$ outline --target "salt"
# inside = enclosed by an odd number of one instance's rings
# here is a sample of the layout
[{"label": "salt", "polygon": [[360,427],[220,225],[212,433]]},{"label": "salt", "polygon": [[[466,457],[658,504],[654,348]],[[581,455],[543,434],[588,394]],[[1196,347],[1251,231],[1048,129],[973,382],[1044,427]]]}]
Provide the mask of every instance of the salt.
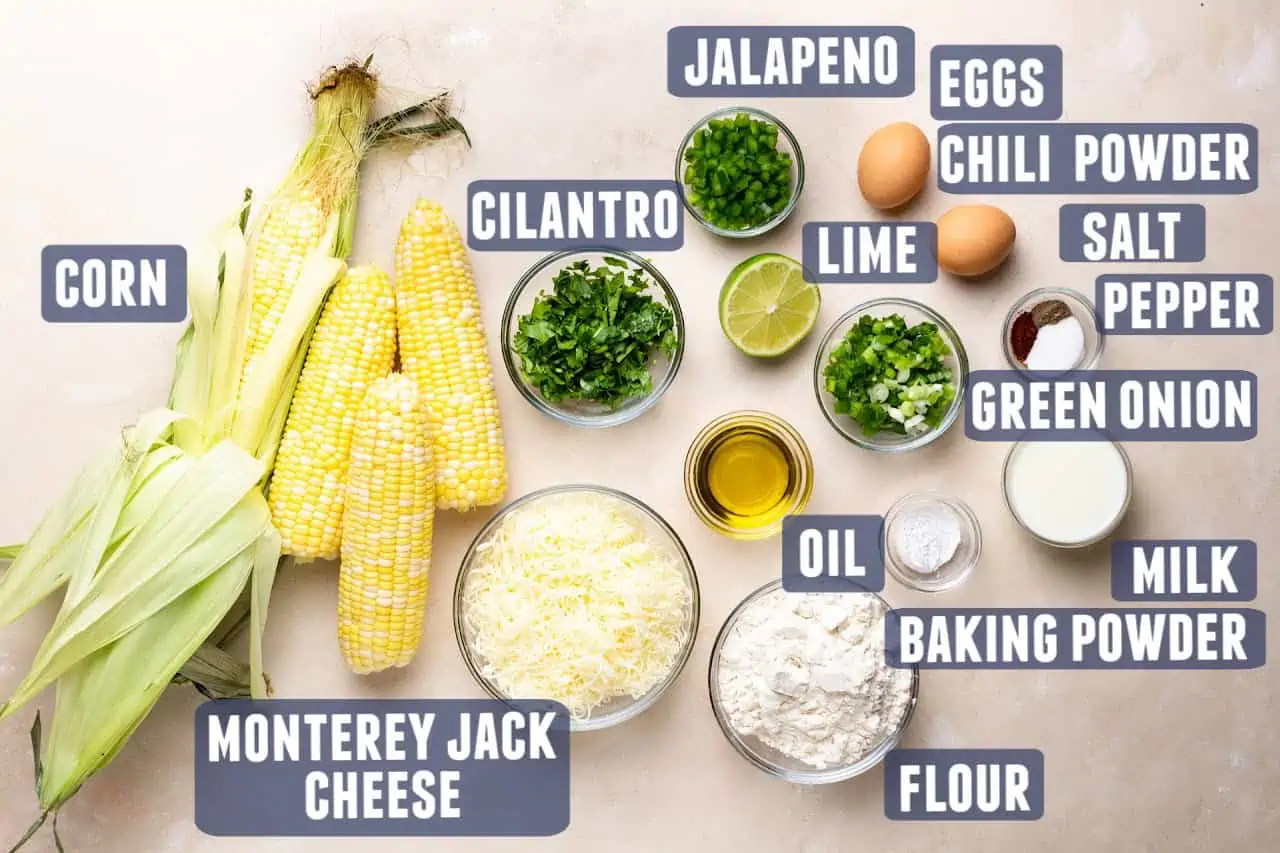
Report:
[{"label": "salt", "polygon": [[1039,328],[1026,361],[1027,369],[1034,371],[1069,371],[1078,364],[1084,352],[1085,341],[1083,328],[1076,316],[1070,316],[1055,323],[1044,325]]},{"label": "salt", "polygon": [[949,509],[943,506],[914,509],[903,514],[893,526],[893,538],[894,550],[900,561],[913,571],[923,574],[930,574],[937,571],[954,557],[962,539],[962,530],[959,518]]}]

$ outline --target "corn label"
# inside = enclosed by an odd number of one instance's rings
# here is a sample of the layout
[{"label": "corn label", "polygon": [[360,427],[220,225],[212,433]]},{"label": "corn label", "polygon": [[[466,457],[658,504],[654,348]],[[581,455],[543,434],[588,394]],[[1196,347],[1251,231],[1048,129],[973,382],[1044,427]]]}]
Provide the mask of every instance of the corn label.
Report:
[{"label": "corn label", "polygon": [[43,318],[49,323],[181,323],[187,318],[187,262],[185,248],[175,245],[49,245],[43,250],[41,260],[42,282],[41,310]]}]

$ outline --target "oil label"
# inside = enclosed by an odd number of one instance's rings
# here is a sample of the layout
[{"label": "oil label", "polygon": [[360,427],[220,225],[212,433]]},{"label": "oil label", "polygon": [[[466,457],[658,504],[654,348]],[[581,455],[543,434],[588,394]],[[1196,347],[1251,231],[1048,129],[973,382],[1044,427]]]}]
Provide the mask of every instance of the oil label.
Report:
[{"label": "oil label", "polygon": [[202,831],[213,836],[553,836],[567,828],[569,821],[569,720],[566,708],[553,702],[477,700],[219,700],[197,708],[195,731],[195,822]]},{"label": "oil label", "polygon": [[1113,275],[1098,276],[1095,282],[1095,313],[1100,329],[1107,334],[1143,335],[1169,334],[1220,335],[1258,335],[1270,333],[1274,327],[1274,285],[1271,276],[1251,274],[1154,275],[1149,274]]},{"label": "oil label", "polygon": [[682,189],[672,180],[483,180],[471,182],[468,187],[468,247],[481,251],[539,251],[600,246],[647,251],[674,251],[683,245]]},{"label": "oil label", "polygon": [[1234,123],[1086,123],[1058,122],[1022,123],[963,122],[941,125],[937,137],[937,185],[941,191],[962,194],[1118,194],[1130,195],[1199,194],[1226,195],[1251,193],[1258,188],[1258,129],[1253,125]]},{"label": "oil label", "polygon": [[1206,257],[1206,209],[1199,204],[1110,205],[1067,204],[1059,208],[1059,255],[1061,260],[1072,262],[1200,262]]},{"label": "oil label", "polygon": [[1257,595],[1258,552],[1256,543],[1249,540],[1128,540],[1113,542],[1111,546],[1111,585],[1113,598],[1118,601],[1252,601]]},{"label": "oil label", "polygon": [[1034,821],[1044,816],[1045,801],[1043,752],[1029,749],[896,749],[886,756],[884,768],[884,806],[887,819],[905,821]]},{"label": "oil label", "polygon": [[1056,120],[1061,117],[1063,106],[1063,53],[1059,45],[935,45],[930,52],[932,118],[940,120]]},{"label": "oil label", "polygon": [[891,666],[948,669],[1256,669],[1266,664],[1266,615],[1257,609],[1182,608],[1109,609],[933,608],[891,610],[886,619],[886,660]]},{"label": "oil label", "polygon": [[965,434],[978,441],[1208,441],[1231,442],[1252,440],[1258,433],[1258,376],[1248,371],[1089,370],[1053,373],[984,370],[971,373],[966,383]]},{"label": "oil label", "polygon": [[915,90],[915,41],[912,29],[896,26],[680,26],[667,31],[667,87],[670,94],[682,97],[905,97]]},{"label": "oil label", "polygon": [[42,287],[41,310],[44,320],[51,323],[180,323],[187,318],[187,261],[184,247],[176,245],[50,245],[44,248],[41,258]]},{"label": "oil label", "polygon": [[784,518],[782,534],[782,587],[789,592],[878,592],[884,589],[885,579],[883,552],[883,517],[874,515],[791,515]]}]

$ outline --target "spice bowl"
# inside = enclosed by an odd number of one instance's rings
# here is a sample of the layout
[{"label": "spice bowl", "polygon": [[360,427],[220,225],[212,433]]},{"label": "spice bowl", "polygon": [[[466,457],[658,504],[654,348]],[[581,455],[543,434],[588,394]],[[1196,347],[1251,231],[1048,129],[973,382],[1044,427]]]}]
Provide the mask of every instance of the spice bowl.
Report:
[{"label": "spice bowl", "polygon": [[[861,448],[881,452],[903,452],[926,446],[941,437],[957,420],[961,410],[969,369],[967,354],[958,332],[948,321],[930,307],[916,301],[903,298],[886,297],[871,300],[854,307],[835,321],[822,338],[815,357],[813,376],[815,394],[827,422],[847,440]],[[884,317],[899,314],[909,326],[924,322],[933,324],[951,353],[943,359],[944,365],[950,368],[954,395],[938,425],[926,432],[914,435],[903,435],[887,431],[866,435],[856,420],[848,414],[838,412],[835,396],[828,390],[825,370],[834,353],[863,316]]]},{"label": "spice bowl", "polygon": [[[1094,304],[1086,295],[1067,288],[1045,287],[1031,291],[1019,298],[1009,310],[1002,327],[1002,350],[1009,365],[1015,370],[1042,375],[1067,372],[1071,370],[1087,370],[1096,367],[1103,355],[1105,338],[1099,330]],[[1015,350],[1015,335],[1021,337],[1025,332],[1015,328],[1015,324],[1033,322],[1032,318],[1037,306],[1052,304],[1056,302],[1064,305],[1080,326],[1083,337],[1080,356],[1072,366],[1060,369],[1052,368],[1032,370]],[[1019,322],[1024,313],[1028,317]]]},{"label": "spice bowl", "polygon": [[[883,551],[887,570],[897,581],[910,588],[924,592],[939,592],[955,588],[967,579],[977,564],[982,550],[981,528],[975,514],[962,500],[936,491],[925,491],[906,494],[897,500],[885,514]],[[933,552],[934,545],[941,548],[940,552]],[[936,561],[937,569],[929,570]]]},{"label": "spice bowl", "polygon": [[[869,771],[881,763],[887,754],[899,745],[912,719],[918,702],[920,677],[918,666],[911,667],[905,701],[898,719],[886,728],[887,733],[880,742],[865,752],[857,759],[844,764],[819,769],[770,746],[755,735],[741,733],[734,728],[721,686],[722,667],[726,665],[724,653],[725,644],[745,613],[760,600],[781,590],[781,580],[775,580],[760,587],[746,597],[730,614],[715,639],[711,653],[708,674],[709,693],[714,716],[724,736],[735,751],[755,767],[773,776],[801,785],[820,785],[842,782]],[[886,614],[892,607],[882,596],[872,592],[840,594],[873,596]]]},{"label": "spice bowl", "polygon": [[484,550],[492,546],[508,517],[517,510],[565,496],[589,495],[612,502],[641,522],[648,535],[673,556],[689,592],[688,608],[683,617],[683,642],[663,676],[643,695],[613,697],[594,709],[588,717],[570,719],[570,730],[576,732],[600,730],[618,725],[634,718],[653,706],[676,681],[690,659],[700,624],[700,587],[691,557],[677,533],[658,512],[631,495],[604,486],[572,484],[536,490],[506,505],[487,521],[476,535],[461,562],[454,588],[453,613],[454,632],[465,665],[477,683],[489,696],[502,701],[545,701],[554,697],[511,696],[504,693],[481,650],[476,627],[467,620],[466,601],[476,568],[483,558]]},{"label": "spice bowl", "polygon": [[[681,188],[681,196],[685,208],[697,223],[711,233],[728,238],[749,238],[759,236],[771,230],[786,220],[796,208],[804,186],[805,170],[803,156],[797,139],[786,125],[774,115],[754,107],[731,107],[717,110],[699,119],[686,134],[677,149],[674,167],[674,179]],[[687,153],[698,141],[700,132],[705,132],[713,120],[733,119],[742,114],[753,120],[768,122],[778,128],[776,150],[790,155],[790,193],[785,206],[766,221],[752,227],[740,229],[726,228],[709,221],[703,210],[690,201],[688,183],[686,179]]]},{"label": "spice bowl", "polygon": [[[683,358],[686,335],[685,321],[676,293],[664,276],[648,261],[629,251],[605,246],[595,246],[554,252],[537,261],[518,281],[507,300],[501,320],[501,352],[507,372],[519,392],[538,411],[564,423],[578,427],[597,428],[616,426],[635,419],[655,405],[674,382]],[[672,312],[675,351],[668,353],[655,349],[648,359],[649,391],[611,407],[598,402],[581,400],[549,400],[529,379],[516,344],[520,320],[531,312],[539,297],[552,291],[557,274],[571,264],[586,261],[593,269],[607,264],[610,259],[625,262],[630,269],[642,272],[648,278],[645,294]]]}]

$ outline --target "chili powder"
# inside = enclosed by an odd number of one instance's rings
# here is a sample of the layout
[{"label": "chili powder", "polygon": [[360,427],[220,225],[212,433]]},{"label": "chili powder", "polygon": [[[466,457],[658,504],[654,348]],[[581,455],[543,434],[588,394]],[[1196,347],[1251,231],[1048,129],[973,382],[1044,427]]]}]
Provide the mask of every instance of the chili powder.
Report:
[{"label": "chili powder", "polygon": [[1027,357],[1038,334],[1038,327],[1031,312],[1023,312],[1015,318],[1010,331],[1010,346],[1014,356],[1019,362],[1025,363]]}]

